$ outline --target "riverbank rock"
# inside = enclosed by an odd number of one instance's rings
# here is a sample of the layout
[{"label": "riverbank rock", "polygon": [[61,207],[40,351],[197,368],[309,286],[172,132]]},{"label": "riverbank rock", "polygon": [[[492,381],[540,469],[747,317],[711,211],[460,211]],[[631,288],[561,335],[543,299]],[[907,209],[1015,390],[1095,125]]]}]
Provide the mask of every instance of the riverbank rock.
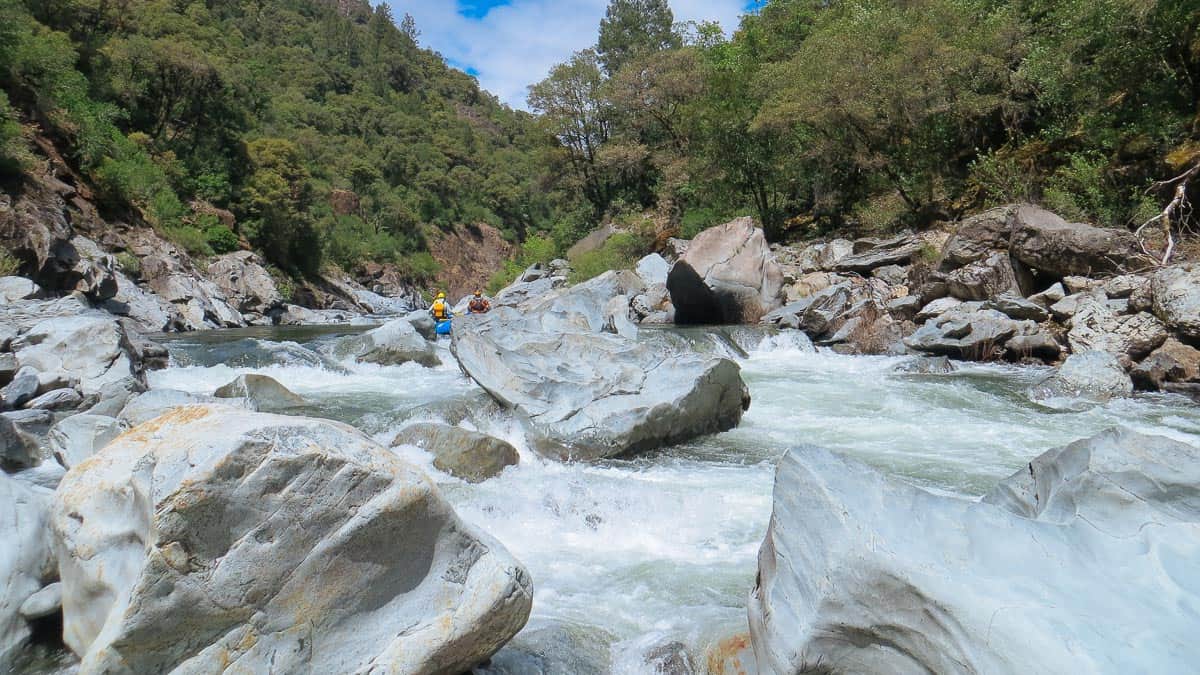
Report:
[{"label": "riverbank rock", "polygon": [[1178,609],[1196,601],[1193,558],[1197,547],[1197,449],[1163,439],[1103,435],[1080,448],[1048,453],[1014,476],[985,502],[934,495],[824,450],[808,447],[793,449],[780,462],[776,477],[773,515],[759,557],[759,580],[750,597],[750,628],[759,671],[797,674],[819,666],[834,672],[891,673],[1183,672],[1200,658],[1193,616]]},{"label": "riverbank rock", "polygon": [[766,314],[782,305],[783,274],[767,244],[762,230],[754,226],[751,218],[740,218],[729,223],[706,230],[693,239],[687,250],[672,268],[666,282],[675,310],[676,324],[733,324],[756,323]]},{"label": "riverbank rock", "polygon": [[0,277],[0,302],[7,304],[24,300],[32,300],[42,298],[43,290],[31,280],[21,277],[7,276],[9,277]]},{"label": "riverbank rock", "polygon": [[1200,339],[1200,264],[1166,268],[1157,272],[1151,282],[1153,297],[1152,304],[1154,313],[1166,324],[1190,339]]},{"label": "riverbank rock", "polygon": [[1107,352],[1093,350],[1076,353],[1068,357],[1054,374],[1030,390],[1030,398],[1036,402],[1053,407],[1076,409],[1095,403],[1103,403],[1115,398],[1132,395],[1133,383],[1115,356]]},{"label": "riverbank rock", "polygon": [[434,455],[434,466],[440,470],[472,483],[478,483],[497,475],[507,467],[518,463],[519,457],[517,450],[507,442],[481,433],[447,425],[432,423],[417,423],[402,429],[392,442],[390,446],[413,445]]},{"label": "riverbank rock", "polygon": [[306,406],[307,402],[271,377],[258,374],[247,374],[239,376],[229,383],[217,389],[213,395],[217,398],[243,398],[256,410],[265,411],[275,411]]},{"label": "riverbank rock", "polygon": [[1028,267],[1057,279],[1073,275],[1085,276],[1118,273],[1135,266],[1138,248],[1132,233],[1122,230],[1096,227],[1080,223],[1069,223],[1050,211],[1031,205],[1021,205],[1012,212],[1012,230],[1011,251],[1013,256]]},{"label": "riverbank rock", "polygon": [[122,433],[127,427],[114,417],[89,414],[81,414],[68,417],[53,425],[48,435],[48,447],[56,460],[63,468],[69,469],[90,457]]},{"label": "riverbank rock", "polygon": [[359,335],[343,338],[335,345],[334,352],[339,358],[350,356],[360,363],[371,363],[381,365],[398,365],[412,361],[427,367],[440,365],[441,361],[437,356],[433,343],[423,337],[406,317],[390,321],[380,327]]},{"label": "riverbank rock", "polygon": [[989,309],[979,309],[978,303],[955,306],[934,318],[928,320],[910,336],[904,339],[904,344],[917,351],[971,360],[987,360],[999,354],[1010,339],[1018,335],[1035,335],[1039,330],[1033,321],[1017,321],[998,311]]},{"label": "riverbank rock", "polygon": [[944,279],[951,296],[963,300],[984,300],[1006,294],[1021,295],[1009,256],[1005,253],[998,253],[967,264],[946,274]]},{"label": "riverbank rock", "polygon": [[14,341],[12,346],[18,361],[23,367],[32,368],[45,377],[56,377],[62,381],[75,383],[83,397],[98,397],[105,387],[126,379],[144,390],[145,382],[141,360],[120,322],[110,315],[95,310],[72,316],[47,319],[36,324]]},{"label": "riverbank rock", "polygon": [[68,473],[56,494],[52,522],[64,597],[64,640],[82,658],[80,673],[302,672],[459,673],[487,659],[524,625],[532,605],[529,575],[497,542],[462,523],[425,476],[352,428],[327,421],[252,413],[222,406],[185,407],[130,431]]},{"label": "riverbank rock", "polygon": [[1102,296],[1084,295],[1076,302],[1075,310],[1070,319],[1070,329],[1066,337],[1072,349],[1076,353],[1092,350],[1104,351],[1119,357],[1126,356],[1136,359],[1142,358],[1163,344],[1168,337],[1167,327],[1148,311],[1130,315],[1122,315],[1112,309]]},{"label": "riverbank rock", "polygon": [[0,548],[0,666],[6,670],[15,650],[21,647],[32,633],[26,619],[20,615],[21,606],[44,586],[43,581],[52,573],[53,561],[48,533],[49,491],[29,486],[0,471],[0,535],[4,543]]},{"label": "riverbank rock", "polygon": [[538,452],[569,459],[592,459],[651,449],[736,426],[750,401],[736,363],[725,359],[707,359],[685,351],[666,351],[663,346],[646,344],[603,333],[589,323],[589,315],[565,311],[530,313],[499,307],[489,314],[456,327],[451,347],[463,370],[503,406],[528,419],[535,433]]},{"label": "riverbank rock", "polygon": [[1154,391],[1161,390],[1166,383],[1200,382],[1200,351],[1171,337],[1165,343],[1132,369],[1130,373],[1132,380],[1138,389]]},{"label": "riverbank rock", "polygon": [[874,269],[890,265],[907,265],[921,249],[924,244],[921,238],[911,235],[903,235],[886,239],[867,238],[856,240],[853,244],[853,253],[841,258],[834,266],[835,271],[846,273],[868,274]]},{"label": "riverbank rock", "polygon": [[0,416],[0,470],[7,471],[14,471],[34,466],[40,461],[40,454],[36,440],[26,433],[11,420],[7,417]]},{"label": "riverbank rock", "polygon": [[209,265],[206,271],[207,276],[242,313],[251,312],[264,315],[283,304],[283,299],[271,275],[255,253],[248,251],[237,251],[216,257]]},{"label": "riverbank rock", "polygon": [[216,284],[200,276],[184,253],[158,237],[147,233],[142,241],[135,245],[134,251],[145,255],[141,259],[141,276],[148,288],[163,300],[173,305],[178,312],[185,327],[189,330],[245,326],[247,322],[239,311],[232,306],[229,299]]}]

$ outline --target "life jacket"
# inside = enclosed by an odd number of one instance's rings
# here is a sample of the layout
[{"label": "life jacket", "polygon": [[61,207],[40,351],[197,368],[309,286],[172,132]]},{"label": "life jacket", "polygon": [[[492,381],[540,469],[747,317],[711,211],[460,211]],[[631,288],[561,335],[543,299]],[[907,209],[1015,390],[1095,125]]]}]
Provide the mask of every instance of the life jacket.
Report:
[{"label": "life jacket", "polygon": [[442,321],[448,318],[448,310],[445,301],[441,299],[437,299],[433,304],[430,310],[434,319]]},{"label": "life jacket", "polygon": [[490,304],[486,299],[479,297],[481,298],[473,298],[468,305],[469,310],[473,313],[487,313],[490,309]]}]

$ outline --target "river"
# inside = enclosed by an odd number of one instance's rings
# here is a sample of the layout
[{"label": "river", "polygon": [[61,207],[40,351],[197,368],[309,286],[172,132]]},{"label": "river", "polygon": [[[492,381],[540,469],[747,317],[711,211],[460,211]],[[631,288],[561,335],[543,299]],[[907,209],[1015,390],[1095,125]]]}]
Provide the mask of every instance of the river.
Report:
[{"label": "river", "polygon": [[787,341],[767,340],[739,359],[754,401],[741,426],[733,431],[628,459],[571,465],[541,459],[530,451],[517,421],[496,410],[461,372],[443,345],[441,368],[383,367],[336,361],[327,355],[340,328],[290,328],[208,332],[165,337],[173,366],[150,375],[151,386],[208,394],[243,372],[267,374],[313,403],[304,413],[345,421],[387,444],[402,426],[417,419],[454,421],[508,440],[521,451],[521,464],[482,484],[470,485],[435,470],[427,453],[408,447],[398,451],[427,470],[463,518],[493,535],[529,568],[536,587],[532,616],[525,630],[478,673],[652,673],[644,654],[673,642],[691,646],[697,664],[705,644],[746,629],[745,598],[754,581],[757,551],[770,515],[774,462],[790,447],[809,443],[841,451],[933,491],[975,498],[1042,451],[1119,424],[1200,445],[1200,407],[1170,396],[1141,396],[1078,412],[1056,412],[1032,404],[1022,393],[1049,370],[995,365],[968,365],[949,375],[910,375],[893,371],[903,358],[846,356],[797,350]]}]

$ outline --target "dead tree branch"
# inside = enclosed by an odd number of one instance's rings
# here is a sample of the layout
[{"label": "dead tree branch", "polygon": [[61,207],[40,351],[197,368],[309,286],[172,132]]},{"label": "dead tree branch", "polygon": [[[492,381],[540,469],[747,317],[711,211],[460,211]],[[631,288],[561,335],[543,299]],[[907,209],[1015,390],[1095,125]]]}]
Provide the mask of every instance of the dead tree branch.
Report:
[{"label": "dead tree branch", "polygon": [[[1143,252],[1161,266],[1167,265],[1175,249],[1175,240],[1172,226],[1177,223],[1181,234],[1192,213],[1192,207],[1187,195],[1191,180],[1200,173],[1200,161],[1184,172],[1169,180],[1154,182],[1146,192],[1156,192],[1164,188],[1175,186],[1172,198],[1162,211],[1137,228],[1135,236]],[[1165,243],[1160,257],[1150,251],[1145,239],[1144,230],[1153,225],[1157,225],[1161,230]]]}]

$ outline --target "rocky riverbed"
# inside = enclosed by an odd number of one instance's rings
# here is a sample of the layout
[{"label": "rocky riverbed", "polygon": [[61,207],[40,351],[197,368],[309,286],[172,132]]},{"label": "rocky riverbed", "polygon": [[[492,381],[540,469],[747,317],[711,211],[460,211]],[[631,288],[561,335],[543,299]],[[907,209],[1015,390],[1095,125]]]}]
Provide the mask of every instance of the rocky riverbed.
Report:
[{"label": "rocky riverbed", "polygon": [[[1195,630],[1196,457],[1200,452],[1200,408],[1176,391],[1134,392],[1137,373],[1157,363],[1161,383],[1187,384],[1188,370],[1165,359],[1190,360],[1190,267],[1053,283],[1091,286],[1053,302],[1010,286],[979,300],[935,297],[903,324],[891,308],[879,313],[875,292],[904,300],[901,274],[863,268],[909,256],[904,278],[913,280],[923,239],[853,245],[843,254],[836,283],[784,304],[801,283],[748,222],[734,222],[677,248],[673,263],[657,257],[570,287],[562,262],[530,270],[497,297],[493,314],[458,319],[453,340],[438,339],[424,312],[357,326],[241,328],[149,337],[89,294],[57,295],[21,279],[4,279],[0,432],[10,554],[3,559],[0,650],[6,663],[37,672],[177,672],[286,664],[287,670],[519,673],[795,672],[813,668],[852,672],[1028,672],[1080,664],[1086,673],[1175,668],[1198,657],[1186,636]],[[922,347],[924,338],[962,341],[984,326],[1016,327],[990,356],[1008,354],[1015,339],[1045,337],[1057,347],[1004,359]],[[670,327],[675,300],[688,306],[686,324],[714,313],[759,325]],[[1027,213],[1000,211],[1012,248]],[[1112,301],[1129,287],[1149,309],[1132,313]],[[951,287],[955,272],[941,265],[927,283]],[[942,261],[956,259],[954,234],[940,247]],[[1073,297],[1076,311],[1057,319],[1053,307]],[[895,354],[857,355],[873,344]],[[724,240],[737,255],[713,256]]]}]

